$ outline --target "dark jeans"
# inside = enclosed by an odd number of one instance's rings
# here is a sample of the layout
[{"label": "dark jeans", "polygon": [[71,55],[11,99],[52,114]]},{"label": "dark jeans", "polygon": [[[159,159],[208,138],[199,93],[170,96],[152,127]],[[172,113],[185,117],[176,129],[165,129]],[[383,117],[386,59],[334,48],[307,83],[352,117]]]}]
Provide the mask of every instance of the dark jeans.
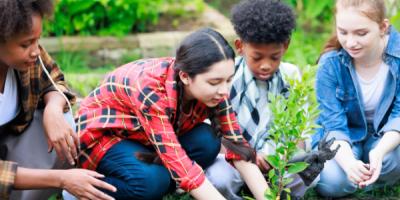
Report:
[{"label": "dark jeans", "polygon": [[[175,183],[171,178],[169,171],[163,165],[151,164],[138,160],[135,156],[135,152],[148,152],[155,151],[137,142],[128,140],[123,140],[111,148],[106,154],[100,162],[96,171],[105,175],[104,181],[113,185],[117,188],[117,192],[113,193],[105,191],[107,193],[117,199],[147,199],[151,200],[160,199],[171,190],[175,188]],[[221,140],[214,135],[210,126],[206,124],[202,123],[193,128],[192,130],[178,138],[180,143],[190,158],[198,163],[204,169],[211,165],[215,159],[220,149]]]}]

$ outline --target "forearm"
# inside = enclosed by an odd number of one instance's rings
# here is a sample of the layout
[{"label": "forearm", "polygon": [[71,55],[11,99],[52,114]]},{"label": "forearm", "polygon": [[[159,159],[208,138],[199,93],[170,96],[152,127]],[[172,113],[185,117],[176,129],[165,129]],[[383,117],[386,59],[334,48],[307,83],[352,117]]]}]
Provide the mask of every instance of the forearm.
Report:
[{"label": "forearm", "polygon": [[341,140],[337,140],[331,145],[331,149],[333,150],[336,149],[339,144],[340,146],[334,158],[342,168],[347,164],[351,163],[348,161],[354,161],[355,159],[355,158],[350,145],[348,142]]},{"label": "forearm", "polygon": [[235,161],[233,162],[236,168],[239,172],[247,185],[256,199],[265,199],[265,191],[267,190],[268,186],[268,185],[264,177],[258,167],[258,166],[250,162],[246,162],[246,161],[241,160],[239,161]]},{"label": "forearm", "polygon": [[384,134],[379,142],[375,148],[374,148],[375,150],[380,152],[383,156],[385,155],[400,145],[400,133],[395,131],[389,131]]},{"label": "forearm", "polygon": [[19,167],[18,166],[17,172],[15,177],[14,188],[22,190],[33,189],[52,188],[56,188],[61,187],[62,175],[64,173],[60,170],[51,170],[31,169]]},{"label": "forearm", "polygon": [[208,180],[209,179],[205,179],[203,183],[197,188],[191,191],[190,194],[196,199],[200,200],[217,199],[215,200],[221,199],[225,199],[218,191]]},{"label": "forearm", "polygon": [[57,91],[53,91],[46,93],[44,96],[44,100],[46,107],[51,107],[52,109],[56,109],[62,111],[63,111],[64,106],[66,105],[66,101],[62,95]]}]

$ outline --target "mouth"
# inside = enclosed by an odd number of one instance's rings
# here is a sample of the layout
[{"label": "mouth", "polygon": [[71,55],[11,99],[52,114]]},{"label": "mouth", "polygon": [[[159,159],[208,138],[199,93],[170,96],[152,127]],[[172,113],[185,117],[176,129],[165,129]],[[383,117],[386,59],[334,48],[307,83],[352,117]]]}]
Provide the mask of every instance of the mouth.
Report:
[{"label": "mouth", "polygon": [[261,79],[265,80],[270,78],[271,76],[271,74],[267,73],[260,73],[256,75]]},{"label": "mouth", "polygon": [[354,54],[356,54],[360,52],[361,50],[361,48],[357,48],[359,49],[348,49],[349,53]]},{"label": "mouth", "polygon": [[215,104],[219,103],[222,99],[223,98],[214,98],[210,100],[212,101],[211,102]]},{"label": "mouth", "polygon": [[34,61],[32,62],[26,62],[24,63],[28,66],[34,66],[36,62]]}]

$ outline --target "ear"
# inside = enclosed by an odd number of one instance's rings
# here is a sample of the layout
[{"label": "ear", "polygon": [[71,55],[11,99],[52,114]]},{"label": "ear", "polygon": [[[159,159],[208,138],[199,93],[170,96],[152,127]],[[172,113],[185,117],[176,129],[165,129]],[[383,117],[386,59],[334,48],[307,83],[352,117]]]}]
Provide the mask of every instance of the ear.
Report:
[{"label": "ear", "polygon": [[242,55],[243,51],[243,43],[241,39],[240,38],[236,38],[238,39],[235,39],[234,44],[236,49],[238,53],[238,54]]},{"label": "ear", "polygon": [[183,84],[185,85],[189,84],[189,76],[186,72],[180,71],[179,72],[179,77]]},{"label": "ear", "polygon": [[283,43],[284,47],[284,52],[286,52],[290,44],[290,40],[291,42],[290,38],[285,42]]},{"label": "ear", "polygon": [[382,37],[387,34],[388,30],[390,26],[390,23],[388,19],[386,17],[381,24],[380,26],[381,34]]}]

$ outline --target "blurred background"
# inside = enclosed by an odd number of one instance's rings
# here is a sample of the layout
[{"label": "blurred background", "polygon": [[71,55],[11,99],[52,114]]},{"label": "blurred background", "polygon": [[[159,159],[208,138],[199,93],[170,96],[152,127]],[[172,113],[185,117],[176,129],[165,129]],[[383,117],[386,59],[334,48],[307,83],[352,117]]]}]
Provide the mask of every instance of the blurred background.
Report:
[{"label": "blurred background", "polygon": [[[229,20],[231,7],[240,0],[56,0],[55,16],[44,24],[44,34],[41,43],[53,56],[65,73],[72,87],[80,96],[84,96],[95,87],[105,73],[120,65],[140,58],[166,56],[174,56],[174,49],[182,38],[188,33],[202,27],[207,26],[217,29],[231,42],[235,39],[235,35]],[[292,6],[297,16],[297,27],[292,36],[290,47],[285,56],[285,61],[294,63],[301,68],[308,64],[314,65],[323,45],[332,31],[334,22],[332,17],[333,13],[334,0],[285,0],[286,3]],[[388,13],[392,23],[398,30],[400,27],[400,0],[387,0]]]}]

